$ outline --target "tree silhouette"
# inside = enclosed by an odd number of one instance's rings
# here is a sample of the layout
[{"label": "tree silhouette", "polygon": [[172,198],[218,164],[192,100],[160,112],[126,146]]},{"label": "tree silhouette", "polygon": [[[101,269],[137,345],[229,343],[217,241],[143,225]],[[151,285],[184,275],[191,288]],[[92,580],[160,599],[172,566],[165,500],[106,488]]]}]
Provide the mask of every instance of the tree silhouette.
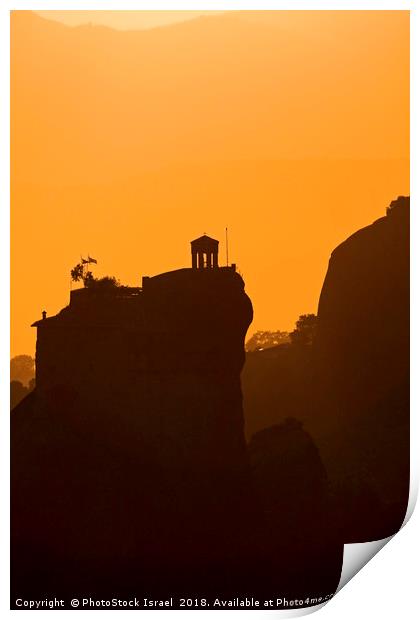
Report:
[{"label": "tree silhouette", "polygon": [[84,274],[83,278],[84,286],[87,287],[91,287],[96,281],[94,277],[92,272],[89,270]]},{"label": "tree silhouette", "polygon": [[77,282],[81,280],[83,280],[84,275],[84,271],[82,263],[78,263],[75,267],[71,269],[71,277],[72,281]]},{"label": "tree silhouette", "polygon": [[17,381],[21,382],[24,386],[29,384],[29,383],[33,378],[35,374],[35,362],[34,358],[29,355],[24,354],[13,357],[10,362],[10,381]]},{"label": "tree silhouette", "polygon": [[304,314],[299,316],[299,318],[296,323],[296,328],[290,334],[290,338],[292,343],[296,345],[309,345],[313,343],[314,338],[316,330],[317,322],[317,316],[314,314]]},{"label": "tree silhouette", "polygon": [[261,331],[261,330],[254,333],[252,337],[248,340],[245,347],[247,351],[254,351],[260,349],[264,349],[276,346],[280,344],[284,344],[289,342],[290,340],[288,332],[278,330],[276,331]]},{"label": "tree silhouette", "polygon": [[76,282],[83,281],[83,283],[86,288],[99,287],[107,288],[108,287],[117,287],[121,286],[119,282],[115,277],[111,276],[106,276],[102,278],[95,278],[91,270],[84,271],[83,263],[79,263],[72,268],[70,273],[72,281]]},{"label": "tree silhouette", "polygon": [[90,284],[96,287],[110,288],[115,287],[119,287],[121,286],[119,282],[115,277],[111,276],[105,276],[99,279],[93,278]]}]

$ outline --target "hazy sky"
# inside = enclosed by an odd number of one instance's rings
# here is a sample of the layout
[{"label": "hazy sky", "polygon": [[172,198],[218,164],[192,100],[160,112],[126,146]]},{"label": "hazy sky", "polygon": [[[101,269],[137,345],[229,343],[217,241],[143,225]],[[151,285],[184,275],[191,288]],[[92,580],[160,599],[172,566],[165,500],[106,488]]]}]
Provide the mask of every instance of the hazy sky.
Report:
[{"label": "hazy sky", "polygon": [[36,11],[40,16],[73,26],[90,23],[99,24],[121,30],[142,30],[167,25],[173,23],[190,20],[203,15],[221,13],[217,11],[111,11],[103,11],[99,10],[95,11],[79,11],[75,10],[71,11],[53,11]]},{"label": "hazy sky", "polygon": [[[147,30],[119,31],[103,27],[72,28],[27,11],[12,12],[11,63],[11,220],[12,354],[34,353],[35,330],[29,326],[46,310],[51,317],[69,302],[70,270],[86,253],[96,258],[95,276],[110,275],[131,286],[140,286],[141,278],[190,265],[190,241],[205,232],[221,242],[221,265],[225,258],[224,231],[229,226],[229,258],[238,265],[254,307],[254,322],[249,330],[291,330],[300,314],[315,312],[332,249],[357,230],[382,216],[392,199],[409,193],[409,11],[318,11],[230,12],[174,24],[174,12],[93,12],[104,24]],[[84,21],[91,12],[58,12],[62,22]],[[150,28],[159,20],[166,28]]]}]

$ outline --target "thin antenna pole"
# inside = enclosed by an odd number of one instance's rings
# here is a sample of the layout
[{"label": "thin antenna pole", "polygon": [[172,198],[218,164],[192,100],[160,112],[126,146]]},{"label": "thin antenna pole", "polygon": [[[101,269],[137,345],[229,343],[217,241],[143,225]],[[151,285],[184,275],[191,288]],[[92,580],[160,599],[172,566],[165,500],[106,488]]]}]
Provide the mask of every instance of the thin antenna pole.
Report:
[{"label": "thin antenna pole", "polygon": [[226,244],[226,266],[229,266],[228,251],[228,229],[227,226],[225,230]]}]

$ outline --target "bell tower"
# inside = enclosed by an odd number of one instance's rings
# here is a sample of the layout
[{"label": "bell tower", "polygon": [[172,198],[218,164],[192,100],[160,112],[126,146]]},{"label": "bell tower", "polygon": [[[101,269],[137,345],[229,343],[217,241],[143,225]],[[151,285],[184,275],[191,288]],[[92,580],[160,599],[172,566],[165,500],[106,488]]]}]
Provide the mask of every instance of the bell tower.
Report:
[{"label": "bell tower", "polygon": [[192,241],[191,242],[192,264],[192,269],[201,269],[218,268],[218,250],[219,242],[204,234],[204,235]]}]

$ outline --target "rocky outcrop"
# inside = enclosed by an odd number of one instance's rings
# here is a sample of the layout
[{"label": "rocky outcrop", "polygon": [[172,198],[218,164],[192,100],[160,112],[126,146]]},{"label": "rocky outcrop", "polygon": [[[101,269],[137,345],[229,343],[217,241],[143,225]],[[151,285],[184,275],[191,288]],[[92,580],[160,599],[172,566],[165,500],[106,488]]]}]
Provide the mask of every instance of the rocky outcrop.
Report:
[{"label": "rocky outcrop", "polygon": [[12,412],[12,468],[13,582],[17,596],[44,593],[70,595],[71,591],[105,593],[110,583],[112,592],[135,592],[140,582],[149,595],[173,592],[185,587],[186,575],[197,580],[197,589],[205,584],[201,571],[233,570],[230,559],[240,557],[251,507],[246,447],[244,438],[240,374],[244,361],[244,337],[252,316],[252,306],[240,277],[231,267],[209,270],[179,270],[144,280],[143,290],[126,289],[82,290],[73,293],[70,305],[56,316],[37,321],[37,389]]},{"label": "rocky outcrop", "polygon": [[328,417],[329,433],[328,461],[334,464],[330,473],[341,488],[343,515],[351,516],[346,531],[347,542],[382,538],[395,532],[402,523],[407,505],[409,476],[409,198],[400,197],[388,207],[386,216],[354,234],[333,251],[319,301],[317,338],[315,344],[321,390],[321,413]]}]

